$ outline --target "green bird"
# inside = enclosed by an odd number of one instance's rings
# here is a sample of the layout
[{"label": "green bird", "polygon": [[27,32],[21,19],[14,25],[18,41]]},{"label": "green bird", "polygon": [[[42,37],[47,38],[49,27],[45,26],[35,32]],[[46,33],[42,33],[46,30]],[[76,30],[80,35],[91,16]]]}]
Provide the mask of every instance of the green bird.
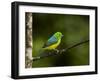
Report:
[{"label": "green bird", "polygon": [[56,32],[54,35],[49,38],[45,44],[44,43],[43,49],[48,50],[58,50],[56,48],[60,45],[61,41],[61,39],[63,36],[61,32]]}]

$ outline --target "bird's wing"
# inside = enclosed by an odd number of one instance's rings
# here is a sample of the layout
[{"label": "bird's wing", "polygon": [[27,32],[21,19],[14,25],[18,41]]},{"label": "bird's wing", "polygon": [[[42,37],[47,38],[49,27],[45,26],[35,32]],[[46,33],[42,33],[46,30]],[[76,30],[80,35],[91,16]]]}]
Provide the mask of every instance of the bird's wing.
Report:
[{"label": "bird's wing", "polygon": [[44,45],[43,48],[47,47],[56,43],[57,43],[58,40],[57,39],[55,36],[53,36],[49,39],[48,40]]}]

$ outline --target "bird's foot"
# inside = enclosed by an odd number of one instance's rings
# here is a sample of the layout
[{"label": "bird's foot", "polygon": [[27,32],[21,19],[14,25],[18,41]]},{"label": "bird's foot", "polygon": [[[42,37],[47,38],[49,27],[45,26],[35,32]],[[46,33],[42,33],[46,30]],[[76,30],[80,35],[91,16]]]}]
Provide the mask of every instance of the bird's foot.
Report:
[{"label": "bird's foot", "polygon": [[61,52],[57,49],[54,50],[58,53]]}]

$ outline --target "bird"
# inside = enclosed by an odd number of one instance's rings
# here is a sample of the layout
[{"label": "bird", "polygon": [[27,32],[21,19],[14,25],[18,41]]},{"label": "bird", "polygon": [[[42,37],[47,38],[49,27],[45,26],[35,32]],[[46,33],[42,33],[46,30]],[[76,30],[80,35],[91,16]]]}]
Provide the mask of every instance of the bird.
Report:
[{"label": "bird", "polygon": [[43,49],[48,50],[56,50],[58,53],[58,50],[56,48],[60,45],[62,37],[63,37],[63,34],[61,32],[57,32],[53,34],[54,35],[50,37],[45,44],[44,43]]}]

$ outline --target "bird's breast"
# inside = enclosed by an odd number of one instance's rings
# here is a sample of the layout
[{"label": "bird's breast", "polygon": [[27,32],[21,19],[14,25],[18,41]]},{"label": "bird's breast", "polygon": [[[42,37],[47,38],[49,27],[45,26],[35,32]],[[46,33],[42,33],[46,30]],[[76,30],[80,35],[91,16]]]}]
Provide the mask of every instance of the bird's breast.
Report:
[{"label": "bird's breast", "polygon": [[45,48],[51,50],[57,48],[59,45],[61,41],[61,39],[59,39],[57,43],[54,44],[47,47]]}]

